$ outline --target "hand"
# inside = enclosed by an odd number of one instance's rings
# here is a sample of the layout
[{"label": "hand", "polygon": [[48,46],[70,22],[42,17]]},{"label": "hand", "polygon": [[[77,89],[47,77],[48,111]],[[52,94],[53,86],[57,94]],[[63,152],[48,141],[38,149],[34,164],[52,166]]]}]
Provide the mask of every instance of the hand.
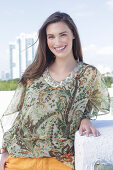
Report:
[{"label": "hand", "polygon": [[0,160],[0,170],[4,170],[4,164],[3,166]]},{"label": "hand", "polygon": [[8,152],[6,152],[2,154],[0,162],[0,170],[4,170],[5,164],[7,159],[9,155]]},{"label": "hand", "polygon": [[83,119],[82,118],[79,129],[79,133],[81,136],[85,133],[83,132],[86,132],[86,136],[89,136],[90,132],[94,137],[98,137],[100,134],[98,130],[93,127],[91,121],[87,118]]}]

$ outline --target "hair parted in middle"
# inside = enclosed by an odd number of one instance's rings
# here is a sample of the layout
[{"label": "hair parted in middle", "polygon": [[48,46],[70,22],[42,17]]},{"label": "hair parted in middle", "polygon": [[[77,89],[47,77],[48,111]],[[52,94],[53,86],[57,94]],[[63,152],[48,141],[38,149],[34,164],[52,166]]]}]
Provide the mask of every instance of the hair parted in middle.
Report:
[{"label": "hair parted in middle", "polygon": [[39,42],[37,50],[35,57],[35,58],[32,64],[28,66],[28,67],[25,71],[20,80],[23,84],[25,84],[27,79],[31,79],[37,76],[37,77],[41,76],[44,71],[46,68],[48,66],[55,61],[55,57],[53,53],[52,53],[48,47],[47,42],[47,40],[46,29],[48,25],[53,23],[60,22],[64,22],[69,28],[72,32],[74,37],[73,41],[73,45],[72,47],[73,53],[75,60],[82,61],[83,61],[82,52],[81,44],[77,28],[71,17],[68,14],[60,12],[56,12],[54,13],[48,17],[39,30],[38,38]]}]

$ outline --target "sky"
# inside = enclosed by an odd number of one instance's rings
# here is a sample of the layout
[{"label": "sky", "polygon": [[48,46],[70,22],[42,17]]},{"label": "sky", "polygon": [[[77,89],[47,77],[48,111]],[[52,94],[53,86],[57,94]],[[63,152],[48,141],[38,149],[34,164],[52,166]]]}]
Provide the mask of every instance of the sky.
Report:
[{"label": "sky", "polygon": [[48,16],[57,11],[65,12],[69,14],[72,18],[77,26],[82,46],[84,62],[91,64],[97,67],[102,73],[109,72],[113,71],[113,0],[55,0],[57,1],[49,0],[9,0],[1,0],[0,3],[0,72],[3,71],[8,72],[10,67],[9,66],[9,61],[8,46],[9,42],[17,40],[15,38],[21,34],[19,33],[29,33],[38,32],[41,26]]}]

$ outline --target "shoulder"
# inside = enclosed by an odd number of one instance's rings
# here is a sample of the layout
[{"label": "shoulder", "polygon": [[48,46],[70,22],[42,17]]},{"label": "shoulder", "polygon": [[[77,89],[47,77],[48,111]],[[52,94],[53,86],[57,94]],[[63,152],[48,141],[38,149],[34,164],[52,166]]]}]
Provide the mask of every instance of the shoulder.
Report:
[{"label": "shoulder", "polygon": [[28,79],[27,78],[26,85],[27,88],[33,87],[32,88],[36,86],[40,86],[39,85],[44,83],[43,75],[39,76],[35,76],[34,78]]},{"label": "shoulder", "polygon": [[98,69],[94,66],[83,62],[81,65],[82,65],[80,69],[80,75],[83,76],[96,75],[99,73]]},{"label": "shoulder", "polygon": [[81,79],[86,79],[88,82],[88,80],[91,81],[98,77],[100,77],[101,79],[102,76],[98,69],[94,66],[83,62],[84,63],[81,63],[80,69],[78,74],[78,78]]},{"label": "shoulder", "polygon": [[97,72],[98,71],[96,67],[92,65],[85,63],[83,63],[83,70],[86,71],[92,71]]}]

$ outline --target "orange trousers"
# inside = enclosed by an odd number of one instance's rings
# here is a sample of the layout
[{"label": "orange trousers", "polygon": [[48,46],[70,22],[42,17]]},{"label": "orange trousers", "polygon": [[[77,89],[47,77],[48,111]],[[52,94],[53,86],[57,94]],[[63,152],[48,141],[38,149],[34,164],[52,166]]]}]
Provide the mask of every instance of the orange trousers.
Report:
[{"label": "orange trousers", "polygon": [[73,170],[73,169],[59,161],[54,158],[20,158],[12,157],[9,155],[8,159],[6,161],[5,170]]}]

